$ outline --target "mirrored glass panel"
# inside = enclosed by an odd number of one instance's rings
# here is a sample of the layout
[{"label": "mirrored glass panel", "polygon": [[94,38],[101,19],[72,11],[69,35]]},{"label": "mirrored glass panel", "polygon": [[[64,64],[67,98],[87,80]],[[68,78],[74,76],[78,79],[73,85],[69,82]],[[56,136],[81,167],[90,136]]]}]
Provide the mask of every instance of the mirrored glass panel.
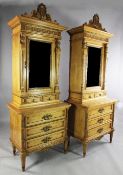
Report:
[{"label": "mirrored glass panel", "polygon": [[51,59],[50,61],[51,49],[51,44],[49,43],[42,42],[31,40],[30,39],[29,48],[29,88],[37,88],[46,87],[50,87],[50,65]]},{"label": "mirrored glass panel", "polygon": [[89,47],[88,48],[88,60],[87,75],[87,83],[86,87],[100,86],[99,85],[100,77],[100,72],[101,56],[101,48]]}]

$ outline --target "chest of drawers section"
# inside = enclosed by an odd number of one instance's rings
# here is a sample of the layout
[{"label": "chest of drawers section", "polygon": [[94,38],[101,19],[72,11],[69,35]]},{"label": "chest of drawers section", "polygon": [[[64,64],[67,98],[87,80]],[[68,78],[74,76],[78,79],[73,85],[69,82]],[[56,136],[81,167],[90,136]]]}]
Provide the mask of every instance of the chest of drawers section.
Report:
[{"label": "chest of drawers section", "polygon": [[103,99],[93,100],[95,101],[91,100],[86,102],[83,102],[82,106],[81,104],[72,104],[72,106],[70,110],[69,130],[69,136],[72,136],[77,138],[82,142],[83,146],[83,153],[84,157],[86,155],[87,147],[88,143],[92,141],[92,140],[99,139],[106,134],[110,134],[110,142],[112,142],[113,133],[114,129],[113,125],[114,119],[114,112],[115,102],[116,101],[105,98],[101,98]]},{"label": "chest of drawers section", "polygon": [[109,101],[102,103],[102,101],[95,104],[94,105],[92,100],[92,104],[86,106],[85,105],[83,110],[85,110],[85,124],[84,129],[83,146],[83,153],[84,157],[86,155],[86,151],[88,142],[89,142],[95,139],[99,139],[106,134],[110,134],[110,144],[112,141],[113,133],[114,129],[113,125],[114,119],[114,102]]},{"label": "chest of drawers section", "polygon": [[87,116],[87,120],[86,127],[87,131],[86,140],[89,141],[98,137],[105,134],[106,133],[111,132],[113,129],[113,105],[111,104],[107,104],[109,105],[103,106],[103,105],[94,109],[89,109],[88,107],[87,111],[88,109]]},{"label": "chest of drawers section", "polygon": [[27,155],[32,152],[46,150],[56,145],[63,143],[64,145],[64,150],[66,153],[68,142],[67,126],[68,122],[68,110],[70,106],[69,104],[65,103],[59,103],[61,104],[45,106],[31,109],[19,110],[11,106],[10,107],[10,114],[11,112],[10,118],[11,134],[10,139],[12,143],[13,147],[13,152],[15,155],[17,149],[19,150],[21,155],[22,169],[25,170],[25,163],[26,155]]},{"label": "chest of drawers section", "polygon": [[65,141],[66,129],[67,129],[66,110],[64,109],[56,109],[55,111],[52,109],[47,112],[45,111],[30,113],[25,114],[24,125],[23,129],[23,133],[25,145],[26,152],[31,152],[37,150],[42,150],[44,149]]}]

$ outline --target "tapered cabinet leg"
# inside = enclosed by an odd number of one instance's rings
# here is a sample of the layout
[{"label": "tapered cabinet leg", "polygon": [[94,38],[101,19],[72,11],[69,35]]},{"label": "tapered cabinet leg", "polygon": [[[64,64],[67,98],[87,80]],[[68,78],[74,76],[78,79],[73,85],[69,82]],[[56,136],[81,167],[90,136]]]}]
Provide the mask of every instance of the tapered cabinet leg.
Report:
[{"label": "tapered cabinet leg", "polygon": [[64,153],[67,153],[68,149],[68,137],[64,142]]},{"label": "tapered cabinet leg", "polygon": [[68,136],[68,149],[70,145],[70,136]]},{"label": "tapered cabinet leg", "polygon": [[16,148],[12,143],[13,153],[14,157],[16,154]]},{"label": "tapered cabinet leg", "polygon": [[113,130],[110,134],[110,143],[112,143],[113,135]]},{"label": "tapered cabinet leg", "polygon": [[87,156],[86,155],[87,147],[87,143],[83,143],[83,157]]},{"label": "tapered cabinet leg", "polygon": [[21,159],[22,171],[25,171],[25,167],[26,159],[26,153],[21,153],[20,157],[21,155]]}]

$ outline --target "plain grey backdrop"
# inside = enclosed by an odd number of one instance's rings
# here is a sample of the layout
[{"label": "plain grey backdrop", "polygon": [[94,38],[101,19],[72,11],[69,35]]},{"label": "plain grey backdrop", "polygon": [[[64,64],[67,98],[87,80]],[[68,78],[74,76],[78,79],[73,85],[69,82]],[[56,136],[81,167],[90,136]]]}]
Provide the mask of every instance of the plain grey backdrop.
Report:
[{"label": "plain grey backdrop", "polygon": [[[62,169],[66,167],[64,174],[71,174],[73,171],[73,174],[91,174],[99,174],[99,172],[105,174],[113,173],[115,175],[118,170],[118,175],[123,174],[123,170],[121,167],[120,161],[123,160],[122,156],[119,162],[118,162],[121,150],[123,155],[122,145],[123,147],[123,140],[120,134],[122,130],[123,125],[121,125],[122,120],[123,96],[122,90],[123,88],[123,19],[123,4],[122,0],[116,0],[118,1],[110,0],[66,0],[41,0],[43,1],[35,0],[0,0],[0,146],[3,150],[2,152],[2,156],[0,159],[0,167],[5,167],[2,169],[0,169],[0,175],[1,175],[5,172],[6,174],[12,171],[13,175],[19,173],[20,163],[19,158],[13,158],[9,141],[9,113],[7,108],[7,104],[11,101],[12,93],[11,95],[12,83],[12,40],[11,31],[7,24],[10,19],[25,12],[29,12],[33,9],[36,9],[38,4],[41,2],[45,3],[47,7],[48,13],[50,13],[53,19],[57,20],[60,23],[68,28],[76,27],[84,23],[89,21],[95,13],[99,13],[101,24],[105,27],[108,32],[113,33],[113,36],[110,40],[108,51],[108,57],[106,73],[106,87],[108,96],[113,98],[118,99],[117,111],[116,127],[119,128],[120,133],[116,132],[117,135],[115,136],[117,145],[114,145],[114,151],[110,144],[103,146],[104,151],[100,150],[100,145],[93,148],[94,145],[92,143],[92,150],[94,149],[94,152],[85,159],[80,161],[81,155],[81,144],[77,142],[73,141],[73,150],[77,150],[75,149],[78,148],[79,156],[72,153],[64,156],[62,152],[57,152],[53,151],[46,153],[41,153],[45,158],[43,159],[48,159],[48,163],[42,161],[40,162],[40,155],[36,154],[30,158],[30,163],[35,162],[35,164],[29,167],[29,174],[33,172],[32,168],[36,169],[37,174],[40,172],[37,164],[35,159],[41,163],[40,166],[44,167],[42,174],[53,174],[56,169],[58,172],[62,174]],[[62,101],[68,98],[69,85],[69,35],[64,31],[62,35],[61,50],[60,73],[60,89],[61,93],[60,97]],[[110,159],[107,155],[109,152],[111,157],[117,149],[118,143],[121,143],[118,148],[118,156],[115,156],[116,160],[112,158],[114,164],[102,166],[102,162],[100,165],[96,165],[102,160],[99,159],[98,154],[100,152],[101,159],[105,162],[109,163]],[[93,163],[94,167],[89,172],[88,165],[92,165]],[[52,171],[44,170],[47,164]],[[95,171],[98,166],[100,167],[100,171]],[[103,143],[105,143],[105,138],[104,141],[100,143],[102,148]],[[97,162],[94,165],[93,159]],[[108,167],[106,172],[105,166],[109,166]],[[7,160],[11,161],[7,165]],[[60,164],[56,166],[58,162],[59,160]],[[70,169],[74,167],[75,165],[76,169]],[[98,149],[98,153],[96,153],[96,149]],[[107,152],[105,156],[105,148]],[[56,153],[56,157],[52,156]],[[59,157],[61,157],[61,161],[60,163]],[[115,168],[115,165],[120,166]],[[56,167],[54,171],[52,168]],[[61,168],[60,166],[61,162],[62,163]],[[85,165],[82,168],[81,165]],[[70,162],[71,159],[72,165]],[[17,164],[14,162],[18,162]]]}]

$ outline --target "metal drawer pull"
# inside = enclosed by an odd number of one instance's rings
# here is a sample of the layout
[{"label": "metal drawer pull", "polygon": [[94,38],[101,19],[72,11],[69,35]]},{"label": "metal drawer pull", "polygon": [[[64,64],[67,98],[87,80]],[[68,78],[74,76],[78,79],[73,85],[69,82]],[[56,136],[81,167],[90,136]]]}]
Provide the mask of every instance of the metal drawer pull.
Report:
[{"label": "metal drawer pull", "polygon": [[50,130],[51,126],[45,126],[45,127],[41,129],[45,132],[46,132]]},{"label": "metal drawer pull", "polygon": [[52,117],[52,115],[48,114],[45,115],[41,118],[45,120],[50,120]]},{"label": "metal drawer pull", "polygon": [[97,122],[99,123],[103,123],[103,120],[105,119],[101,118],[100,119],[99,118]]},{"label": "metal drawer pull", "polygon": [[51,139],[51,137],[47,137],[43,139],[42,142],[45,143],[49,142]]},{"label": "metal drawer pull", "polygon": [[96,131],[99,133],[101,133],[103,130],[103,128],[101,128]]},{"label": "metal drawer pull", "polygon": [[102,113],[104,110],[104,108],[101,108],[97,111],[100,113]]}]

